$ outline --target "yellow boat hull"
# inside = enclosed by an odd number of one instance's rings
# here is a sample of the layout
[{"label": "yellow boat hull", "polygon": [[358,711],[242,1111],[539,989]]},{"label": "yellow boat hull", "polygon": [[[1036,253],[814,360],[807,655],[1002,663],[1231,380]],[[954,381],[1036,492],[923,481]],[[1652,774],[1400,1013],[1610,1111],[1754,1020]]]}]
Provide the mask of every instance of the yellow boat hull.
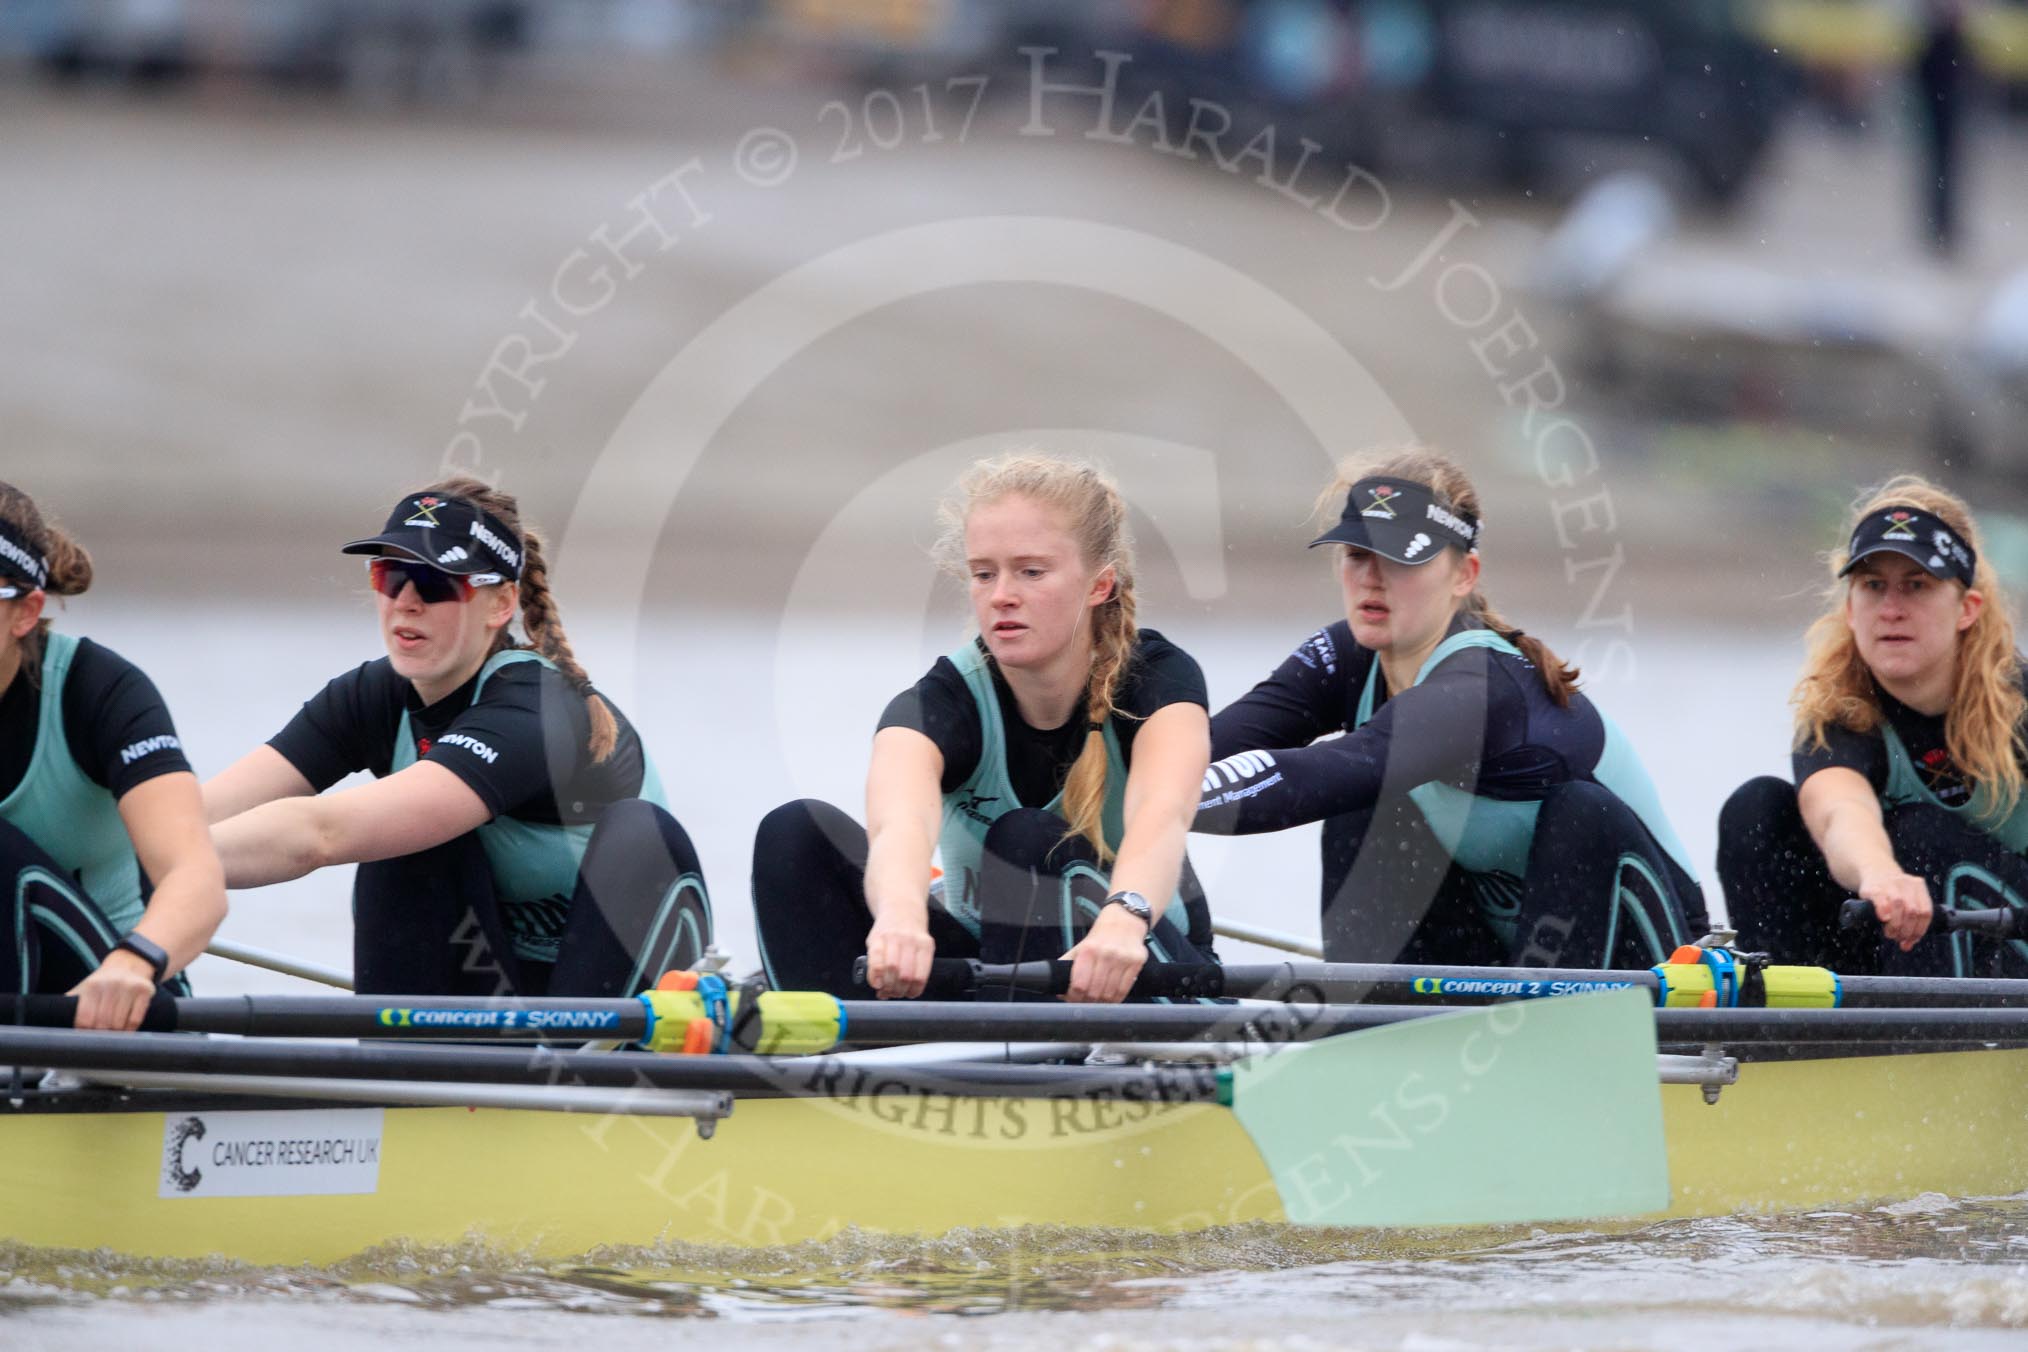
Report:
[{"label": "yellow boat hull", "polygon": [[[1217,1106],[928,1098],[742,1100],[709,1140],[687,1119],[436,1108],[385,1109],[375,1190],[352,1195],[164,1196],[165,1136],[178,1112],[0,1113],[0,1195],[9,1199],[0,1234],[23,1244],[170,1257],[221,1255],[259,1263],[330,1263],[395,1240],[444,1245],[473,1238],[544,1257],[576,1256],[601,1245],[669,1241],[762,1247],[828,1237],[848,1228],[931,1235],[960,1227],[1035,1224],[1183,1231],[1283,1216],[1272,1180],[1235,1118]],[[1748,1064],[1712,1106],[1695,1086],[1662,1086],[1675,1216],[1876,1204],[1932,1191],[1958,1196],[2004,1195],[2028,1189],[2028,1051],[1985,1051]]]}]

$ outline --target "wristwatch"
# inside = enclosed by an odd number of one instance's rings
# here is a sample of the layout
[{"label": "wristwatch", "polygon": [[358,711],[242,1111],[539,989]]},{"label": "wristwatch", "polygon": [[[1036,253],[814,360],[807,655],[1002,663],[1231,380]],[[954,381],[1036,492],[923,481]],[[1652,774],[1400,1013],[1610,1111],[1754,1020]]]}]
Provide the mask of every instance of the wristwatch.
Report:
[{"label": "wristwatch", "polygon": [[160,946],[137,932],[130,932],[115,945],[116,950],[124,950],[142,958],[153,970],[153,980],[159,985],[166,977],[170,962],[168,953]]},{"label": "wristwatch", "polygon": [[1141,920],[1148,930],[1152,932],[1153,920],[1153,911],[1151,905],[1144,896],[1134,891],[1124,890],[1108,895],[1105,906],[1119,906],[1130,914]]}]

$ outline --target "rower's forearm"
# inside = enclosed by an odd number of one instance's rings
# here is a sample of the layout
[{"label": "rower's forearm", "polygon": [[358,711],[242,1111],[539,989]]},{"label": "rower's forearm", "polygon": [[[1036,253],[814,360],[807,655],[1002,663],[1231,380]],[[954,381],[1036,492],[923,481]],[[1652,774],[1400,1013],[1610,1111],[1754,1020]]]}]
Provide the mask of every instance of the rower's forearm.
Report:
[{"label": "rower's forearm", "polygon": [[918,830],[905,825],[894,825],[883,828],[869,837],[867,866],[864,887],[866,905],[875,920],[889,922],[916,921],[926,926],[933,843]]},{"label": "rower's forearm", "polygon": [[135,932],[166,950],[170,960],[167,976],[179,972],[201,956],[227,913],[223,871],[208,860],[173,867],[156,886]]},{"label": "rower's forearm", "polygon": [[207,822],[215,826],[253,809],[265,801],[251,775],[234,766],[205,782],[202,791]]},{"label": "rower's forearm", "polygon": [[271,801],[212,827],[212,835],[228,888],[240,889],[264,886],[300,878],[328,863],[332,852],[316,798]]},{"label": "rower's forearm", "polygon": [[1903,871],[1895,857],[1883,824],[1869,815],[1844,811],[1833,815],[1820,846],[1832,877],[1842,886],[1856,893],[1866,878]]},{"label": "rower's forearm", "polygon": [[[1342,739],[1309,747],[1241,753],[1212,764],[1202,780],[1204,787],[1190,829],[1204,834],[1245,835],[1284,830],[1371,806],[1379,797],[1386,762]],[[1419,784],[1433,775],[1408,781]]]},{"label": "rower's forearm", "polygon": [[1189,830],[1189,817],[1169,810],[1151,810],[1129,821],[1108,882],[1112,891],[1134,891],[1148,900],[1156,918],[1160,917],[1178,889]]}]

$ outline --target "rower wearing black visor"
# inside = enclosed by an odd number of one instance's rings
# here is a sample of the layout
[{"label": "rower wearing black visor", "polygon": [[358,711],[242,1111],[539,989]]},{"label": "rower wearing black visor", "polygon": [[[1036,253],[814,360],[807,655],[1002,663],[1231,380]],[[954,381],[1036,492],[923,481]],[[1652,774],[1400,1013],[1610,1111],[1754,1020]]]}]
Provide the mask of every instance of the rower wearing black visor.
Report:
[{"label": "rower wearing black visor", "polygon": [[200,791],[164,702],[145,673],[121,656],[87,638],[56,632],[45,612],[49,598],[82,594],[94,580],[91,557],[24,492],[0,482],[0,899],[0,994],[69,993],[78,996],[77,1027],[132,1030],[160,985],[187,995],[182,969],[202,952],[227,910],[220,866],[206,833]]},{"label": "rower wearing black visor", "polygon": [[1543,643],[1501,619],[1478,589],[1480,516],[1477,494],[1460,468],[1441,456],[1417,449],[1346,471],[1324,497],[1345,499],[1341,520],[1312,544],[1332,546],[1347,617],[1306,638],[1273,674],[1213,719],[1214,756],[1193,830],[1247,835],[1324,821],[1322,935],[1328,960],[1623,967],[1653,964],[1703,933],[1707,917],[1691,863],[1661,810],[1652,782],[1620,732],[1576,687],[1578,675]]},{"label": "rower wearing black visor", "polygon": [[[1833,556],[1827,609],[1808,631],[1806,664],[1794,694],[1793,780],[1759,777],[1737,789],[1721,813],[1718,866],[1730,914],[1744,944],[1774,952],[1778,961],[1828,963],[1842,972],[1936,975],[2028,974],[2028,941],[1976,939],[1934,924],[1934,909],[2028,908],[2028,673],[2018,652],[2011,611],[1967,505],[1956,495],[1918,476],[1900,476],[1872,492],[1855,510],[1847,545]],[[1840,931],[1839,907],[1853,895],[1872,903],[1881,927]]]},{"label": "rower wearing black visor", "polygon": [[[550,591],[542,540],[522,524],[514,498],[475,480],[459,477],[401,499],[380,534],[346,544],[343,552],[365,556],[387,654],[331,680],[279,733],[205,785],[206,806],[231,888],[263,886],[336,864],[358,863],[353,895],[355,983],[362,992],[612,995],[632,993],[700,956],[711,935],[709,905],[695,849],[666,808],[659,776],[631,723],[593,686],[573,655]],[[362,769],[375,777],[370,784],[327,794],[337,782]],[[516,643],[509,629],[518,616],[527,638]]]}]

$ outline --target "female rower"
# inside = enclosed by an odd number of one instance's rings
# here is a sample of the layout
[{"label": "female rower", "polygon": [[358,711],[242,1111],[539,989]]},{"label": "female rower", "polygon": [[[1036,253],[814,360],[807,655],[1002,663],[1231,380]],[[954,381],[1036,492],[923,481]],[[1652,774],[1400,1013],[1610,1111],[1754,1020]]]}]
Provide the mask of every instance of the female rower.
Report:
[{"label": "female rower", "polygon": [[227,911],[222,872],[205,829],[202,797],[168,712],[150,679],[127,660],[87,639],[56,633],[43,615],[48,597],[83,594],[94,577],[89,555],[67,533],[44,518],[29,495],[0,482],[0,880],[6,898],[0,916],[0,993],[71,993],[79,997],[76,1027],[134,1029],[160,983],[187,995],[183,968],[201,954]]},{"label": "female rower", "polygon": [[[2015,973],[2028,958],[2028,942],[1997,944],[1944,935],[1933,926],[1933,908],[2028,907],[2028,803],[2023,796],[2028,706],[2011,614],[1964,501],[1918,476],[1901,476],[1867,496],[1857,510],[1846,547],[1833,555],[1829,607],[1807,632],[1808,657],[1795,693],[1794,785],[1772,776],[1751,780],[1731,796],[1720,815],[1719,875],[1741,943],[1791,961],[1824,962],[1846,972],[1948,975],[1995,967]],[[1878,934],[1838,931],[1838,909],[1853,894],[1872,902],[1882,928]]]},{"label": "female rower", "polygon": [[[542,539],[522,525],[514,498],[475,480],[456,477],[401,499],[380,534],[343,545],[343,553],[366,555],[386,655],[331,680],[278,734],[205,784],[206,803],[230,887],[277,883],[332,864],[359,863],[353,893],[355,984],[362,992],[613,995],[636,992],[666,969],[693,963],[709,942],[709,905],[696,855],[686,834],[665,809],[658,775],[633,727],[592,685],[573,655],[550,592]],[[332,794],[323,791],[360,769],[375,782]],[[518,611],[527,638],[516,644],[509,633]]]},{"label": "female rower", "polygon": [[[753,877],[758,936],[771,982],[850,995],[854,959],[866,954],[869,984],[884,998],[921,995],[933,954],[1004,962],[1063,956],[1073,962],[1069,999],[1120,1001],[1149,957],[1188,964],[1210,961],[1210,916],[1187,873],[1185,837],[1209,754],[1206,688],[1195,660],[1153,631],[1137,629],[1132,552],[1125,505],[1111,480],[1094,467],[1040,455],[1016,453],[973,465],[944,509],[940,560],[967,580],[978,632],[888,705],[873,741],[865,831],[835,806],[807,799],[774,810],[757,833]],[[942,854],[941,890],[932,888],[934,851]]]},{"label": "female rower", "polygon": [[1345,496],[1341,520],[1311,544],[1332,544],[1347,617],[1306,639],[1274,673],[1212,720],[1215,755],[1194,830],[1240,835],[1325,820],[1322,935],[1328,959],[1575,967],[1651,965],[1704,932],[1704,904],[1688,858],[1660,810],[1652,783],[1619,732],[1576,687],[1578,671],[1495,613],[1480,590],[1480,507],[1475,489],[1455,463],[1425,450],[1411,450],[1344,472],[1319,503]]}]

